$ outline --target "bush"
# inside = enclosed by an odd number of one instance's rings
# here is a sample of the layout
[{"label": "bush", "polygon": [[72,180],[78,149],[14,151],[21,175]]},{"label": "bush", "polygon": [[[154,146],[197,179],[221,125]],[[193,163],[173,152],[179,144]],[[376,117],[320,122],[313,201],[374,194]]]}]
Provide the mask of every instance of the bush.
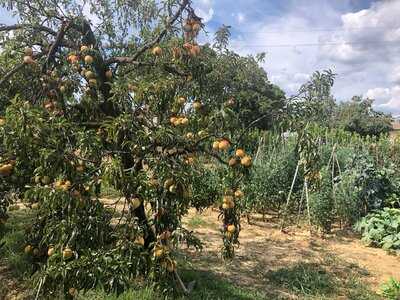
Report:
[{"label": "bush", "polygon": [[383,210],[368,214],[368,215],[360,220],[355,226],[356,230],[362,233],[362,240],[366,242],[369,245],[380,247],[387,250],[394,249],[392,250],[400,249],[400,210],[392,208],[384,208]]}]

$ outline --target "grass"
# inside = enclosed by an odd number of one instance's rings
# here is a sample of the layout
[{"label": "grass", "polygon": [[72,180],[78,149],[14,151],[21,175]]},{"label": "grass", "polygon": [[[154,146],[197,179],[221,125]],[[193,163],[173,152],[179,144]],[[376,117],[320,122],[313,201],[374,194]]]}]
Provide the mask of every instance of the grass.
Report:
[{"label": "grass", "polygon": [[353,264],[350,264],[340,260],[335,256],[327,254],[322,262],[300,262],[290,267],[284,268],[269,272],[267,276],[268,281],[277,289],[284,289],[300,299],[337,299],[343,297],[340,299],[359,300],[377,300],[381,298],[362,282],[362,277],[366,275],[366,271]]},{"label": "grass", "polygon": [[386,297],[384,298],[392,300],[396,300],[400,299],[400,281],[395,279],[396,278],[391,278],[381,286],[382,294]]},{"label": "grass", "polygon": [[189,227],[194,228],[204,227],[207,226],[206,220],[205,222],[200,216],[195,215],[190,219],[189,219],[187,223]]},{"label": "grass", "polygon": [[25,241],[25,229],[31,224],[34,217],[34,211],[25,209],[10,212],[10,217],[2,230],[2,242],[6,242],[0,250],[1,263],[6,264],[12,271],[14,276],[19,279],[26,277],[32,270],[32,265],[24,253]]},{"label": "grass", "polygon": [[196,281],[194,289],[189,296],[185,296],[177,294],[166,294],[158,292],[150,288],[143,288],[139,290],[129,290],[118,296],[116,295],[110,295],[100,290],[91,291],[78,297],[79,300],[98,300],[102,299],[117,300],[133,300],[131,299],[150,300],[162,299],[169,300],[183,300],[187,299],[194,300],[252,300],[264,300],[271,299],[262,293],[243,288],[238,287],[227,281],[217,276],[210,272],[193,270],[184,270],[182,273],[182,277],[185,282]]}]

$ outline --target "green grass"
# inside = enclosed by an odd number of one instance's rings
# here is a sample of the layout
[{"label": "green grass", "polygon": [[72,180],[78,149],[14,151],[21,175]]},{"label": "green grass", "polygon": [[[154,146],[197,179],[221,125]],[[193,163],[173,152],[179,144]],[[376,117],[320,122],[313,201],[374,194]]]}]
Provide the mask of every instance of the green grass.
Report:
[{"label": "green grass", "polygon": [[189,296],[187,296],[176,294],[165,294],[154,290],[150,288],[143,288],[139,290],[129,290],[118,296],[116,295],[110,295],[100,290],[91,291],[78,297],[79,300],[98,300],[102,299],[115,300],[130,300],[134,299],[141,300],[157,300],[161,299],[170,300],[183,300],[187,299],[194,300],[253,300],[264,300],[271,299],[262,293],[243,288],[238,287],[227,281],[217,276],[210,272],[193,270],[184,270],[182,273],[182,279],[186,282],[196,281],[194,289]]},{"label": "green grass", "polygon": [[207,222],[203,220],[200,216],[195,215],[190,219],[188,221],[188,226],[192,228],[196,228],[203,227],[207,226]]},{"label": "green grass", "polygon": [[400,299],[400,281],[395,279],[396,278],[390,278],[388,281],[383,284],[382,284],[381,288],[382,294],[386,297],[384,298],[392,300],[396,300]]},{"label": "green grass", "polygon": [[32,264],[24,253],[25,241],[25,229],[31,224],[34,217],[34,210],[25,210],[10,211],[10,217],[2,230],[2,242],[5,242],[4,246],[0,249],[0,253],[1,263],[6,264],[12,271],[14,276],[19,279],[26,277],[32,270]]},{"label": "green grass", "polygon": [[366,275],[366,271],[353,264],[350,264],[340,260],[336,257],[328,254],[322,262],[301,262],[290,267],[284,268],[269,272],[266,277],[271,284],[278,290],[285,289],[291,294],[301,299],[322,299],[336,299],[339,297],[350,300],[377,300],[381,298],[362,282],[362,277]]}]

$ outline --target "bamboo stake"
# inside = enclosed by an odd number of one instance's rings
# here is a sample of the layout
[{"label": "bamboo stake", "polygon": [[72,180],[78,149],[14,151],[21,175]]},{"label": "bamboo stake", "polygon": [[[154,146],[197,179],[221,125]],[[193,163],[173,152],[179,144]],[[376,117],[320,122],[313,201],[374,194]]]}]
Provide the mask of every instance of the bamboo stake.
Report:
[{"label": "bamboo stake", "polygon": [[282,222],[281,225],[281,230],[285,229],[284,228],[285,222],[286,222],[287,210],[289,206],[291,195],[293,191],[295,182],[296,181],[299,169],[299,163],[297,163],[297,164],[294,177],[292,181],[291,187],[287,198],[286,204],[284,209]]}]

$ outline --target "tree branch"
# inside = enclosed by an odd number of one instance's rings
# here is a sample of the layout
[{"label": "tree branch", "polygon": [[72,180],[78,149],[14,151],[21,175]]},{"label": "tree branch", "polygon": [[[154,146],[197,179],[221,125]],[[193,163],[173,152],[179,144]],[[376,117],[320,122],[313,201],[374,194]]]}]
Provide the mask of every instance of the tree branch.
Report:
[{"label": "tree branch", "polygon": [[31,28],[36,30],[46,32],[54,36],[57,36],[57,32],[56,32],[50,28],[42,25],[23,24],[16,24],[14,25],[4,26],[0,26],[0,32],[3,31],[9,31],[25,29]]},{"label": "tree branch", "polygon": [[63,23],[56,37],[56,38],[49,51],[45,62],[42,68],[42,73],[45,73],[50,63],[50,62],[54,60],[54,56],[56,52],[58,47],[59,47],[64,36],[70,25],[70,22],[63,22]]},{"label": "tree branch", "polygon": [[[183,0],[175,14],[168,21],[166,25],[156,38],[146,43],[141,47],[137,50],[137,51],[132,57],[126,58],[125,58],[124,62],[135,61],[145,52],[149,49],[158,44],[167,33],[170,27],[172,26],[182,13],[186,7],[189,3],[189,0]],[[108,65],[114,63],[119,63],[119,60],[115,61],[115,58],[111,58],[105,62],[107,63],[108,61]]]},{"label": "tree branch", "polygon": [[1,86],[6,82],[16,73],[24,67],[26,65],[23,63],[16,66],[11,70],[7,73],[5,75],[0,81],[0,86]]}]

